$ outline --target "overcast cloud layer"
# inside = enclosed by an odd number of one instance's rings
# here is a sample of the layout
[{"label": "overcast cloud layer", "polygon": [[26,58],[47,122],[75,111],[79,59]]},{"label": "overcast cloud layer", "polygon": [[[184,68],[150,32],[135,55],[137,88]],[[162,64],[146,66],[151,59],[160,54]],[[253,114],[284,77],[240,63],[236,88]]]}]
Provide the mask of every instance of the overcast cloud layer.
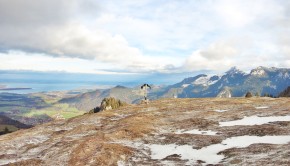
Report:
[{"label": "overcast cloud layer", "polygon": [[290,67],[290,2],[286,0],[220,0],[216,1],[210,0],[191,0],[185,1],[173,0],[169,1],[165,0],[158,1],[150,0],[102,0],[98,1],[90,0],[9,0],[0,0],[0,69],[16,70],[59,71],[93,73],[129,73],[152,72],[185,72],[205,70],[225,71],[234,65],[244,70],[259,66]]}]

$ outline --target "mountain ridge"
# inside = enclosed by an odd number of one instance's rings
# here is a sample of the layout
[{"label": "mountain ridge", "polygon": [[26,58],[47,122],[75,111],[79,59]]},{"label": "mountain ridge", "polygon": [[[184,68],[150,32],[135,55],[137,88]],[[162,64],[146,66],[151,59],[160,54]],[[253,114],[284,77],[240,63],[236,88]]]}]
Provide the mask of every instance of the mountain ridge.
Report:
[{"label": "mountain ridge", "polygon": [[[247,92],[251,92],[253,94],[260,94],[261,96],[265,94],[270,94],[274,96],[278,96],[280,92],[290,85],[290,69],[286,68],[277,68],[273,67],[269,68],[260,66],[247,73],[242,71],[235,67],[233,67],[227,71],[222,75],[213,75],[201,74],[191,77],[185,78],[180,82],[167,86],[156,86],[152,85],[153,88],[149,91],[148,96],[150,100],[154,100],[162,98],[192,98],[215,97],[243,97]],[[110,97],[114,97],[128,103],[139,103],[143,97],[139,86],[132,88],[121,86],[117,86],[106,90],[97,90],[89,92],[73,97],[60,100],[59,102],[67,103],[78,108],[78,109],[88,111],[100,105],[103,98]]]},{"label": "mountain ridge", "polygon": [[[273,67],[269,68],[261,66],[251,70],[248,74],[234,67],[229,70],[222,76],[214,75],[210,76],[202,74],[195,77],[190,77],[185,79],[179,83],[175,84],[167,89],[170,95],[166,94],[167,93],[163,94],[165,97],[172,96],[172,91],[175,87],[177,97],[182,97],[180,98],[189,97],[217,97],[225,89],[231,90],[231,97],[241,97],[245,95],[249,91],[260,94],[269,93],[275,96],[279,96],[277,95],[288,86],[290,85],[290,69],[286,68],[277,68]],[[208,80],[215,80],[210,82],[203,82],[203,84],[193,84],[201,77],[208,77]],[[191,83],[188,82],[190,79]]]}]

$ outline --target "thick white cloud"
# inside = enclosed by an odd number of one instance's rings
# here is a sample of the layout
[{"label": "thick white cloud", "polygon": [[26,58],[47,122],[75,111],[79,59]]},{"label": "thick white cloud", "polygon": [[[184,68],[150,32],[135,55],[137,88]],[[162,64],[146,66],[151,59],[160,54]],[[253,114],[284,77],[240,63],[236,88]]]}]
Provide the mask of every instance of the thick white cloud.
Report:
[{"label": "thick white cloud", "polygon": [[221,1],[217,1],[217,3],[214,7],[220,17],[220,21],[221,20],[230,28],[243,28],[252,24],[256,25],[258,21],[261,21],[261,19],[265,19],[271,22],[274,21],[271,19],[276,19],[283,9],[283,6],[275,1],[271,0],[252,0],[254,1],[246,0],[219,0]]},{"label": "thick white cloud", "polygon": [[176,55],[175,50],[185,50],[187,51],[193,48],[198,48],[198,45],[202,45],[201,41],[207,37],[207,35],[216,30],[215,25],[217,23],[215,19],[208,19],[213,14],[213,10],[209,2],[203,1],[204,2],[190,1],[166,1],[162,2],[144,1],[140,1],[142,5],[133,3],[131,1],[119,2],[109,0],[103,5],[109,10],[101,14],[101,16],[97,19],[97,23],[100,27],[104,27],[114,33],[121,33],[132,42],[136,45],[142,47],[147,51],[170,55]]},{"label": "thick white cloud", "polygon": [[[26,56],[34,56],[39,53],[50,58],[63,62],[63,70],[68,71],[74,71],[78,70],[91,72],[95,69],[78,66],[74,69],[67,67],[70,63],[60,58],[74,59],[76,61],[90,61],[94,63],[104,65],[106,69],[134,72],[182,72],[190,70],[225,70],[232,66],[236,66],[246,69],[260,65],[289,67],[290,51],[289,38],[290,20],[290,3],[286,0],[245,0],[193,1],[189,0],[181,1],[164,1],[142,0],[138,1],[128,0],[121,1],[109,0],[96,1],[92,0],[53,0],[49,1],[43,0],[28,0],[22,1],[16,0],[0,1],[0,51],[6,52],[1,55],[3,59],[7,59],[5,66],[9,68],[13,58],[8,62],[11,50],[17,50],[23,52],[22,58],[33,59]],[[58,71],[62,69],[55,66]],[[2,64],[0,69],[4,69]],[[41,70],[45,70],[44,66]]]},{"label": "thick white cloud", "polygon": [[[0,1],[0,41],[2,50],[21,50],[27,52],[45,53],[45,55],[77,58],[86,59],[90,59],[125,67],[129,70],[137,69],[146,71],[154,69],[161,69],[170,62],[165,59],[161,65],[159,61],[152,61],[150,57],[143,55],[138,48],[132,47],[130,45],[124,37],[120,34],[113,35],[100,27],[96,27],[93,22],[88,24],[86,22],[89,17],[85,17],[87,13],[82,13],[79,11],[86,11],[82,7],[88,8],[85,4],[91,3],[91,1],[78,1],[74,0],[69,3],[65,0],[61,1],[47,1],[31,0],[23,2],[14,0],[10,1]],[[95,10],[99,9],[97,4]],[[90,13],[95,13],[91,9]]]},{"label": "thick white cloud", "polygon": [[7,54],[1,53],[0,54],[1,70],[23,70],[40,71],[63,72],[83,73],[102,74],[135,74],[132,72],[121,72],[122,68],[114,67],[116,68],[109,67],[105,64],[100,63],[96,61],[85,59],[74,58],[66,57],[54,57],[48,56],[44,54],[28,54],[23,52],[15,51],[9,51]]},{"label": "thick white cloud", "polygon": [[217,43],[214,43],[207,48],[199,50],[196,51],[192,53],[192,55],[188,57],[184,64],[184,70],[189,71],[197,71],[201,69],[206,70],[225,70],[232,66],[233,64],[233,59],[235,59],[238,54],[239,53],[237,49],[232,43],[226,42],[221,42]]}]

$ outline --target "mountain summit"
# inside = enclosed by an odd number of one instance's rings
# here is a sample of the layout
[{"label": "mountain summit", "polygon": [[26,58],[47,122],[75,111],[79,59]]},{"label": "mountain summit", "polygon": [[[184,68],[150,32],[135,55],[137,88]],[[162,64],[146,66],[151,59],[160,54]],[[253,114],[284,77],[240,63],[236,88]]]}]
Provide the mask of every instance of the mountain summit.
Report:
[{"label": "mountain summit", "polygon": [[264,67],[260,66],[260,67],[255,68],[257,69],[252,69],[250,73],[250,75],[255,76],[261,77],[266,76],[266,72]]},{"label": "mountain summit", "polygon": [[240,70],[235,66],[233,67],[225,73],[228,75],[232,75],[239,74],[246,74],[246,73]]}]

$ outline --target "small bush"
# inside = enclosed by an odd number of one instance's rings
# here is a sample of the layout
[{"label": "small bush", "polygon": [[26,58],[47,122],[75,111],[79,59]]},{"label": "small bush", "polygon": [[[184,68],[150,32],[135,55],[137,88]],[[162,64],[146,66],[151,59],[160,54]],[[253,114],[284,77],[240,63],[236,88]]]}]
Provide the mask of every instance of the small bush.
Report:
[{"label": "small bush", "polygon": [[275,98],[275,96],[273,96],[273,95],[268,93],[264,93],[263,97],[268,97]]},{"label": "small bush", "polygon": [[93,109],[88,112],[89,114],[94,113],[100,112],[100,110],[101,112],[100,107],[97,107]]},{"label": "small bush", "polygon": [[256,97],[260,97],[260,95],[257,91],[255,94]]},{"label": "small bush", "polygon": [[245,96],[247,98],[253,97],[253,96],[251,92],[247,92]]}]

